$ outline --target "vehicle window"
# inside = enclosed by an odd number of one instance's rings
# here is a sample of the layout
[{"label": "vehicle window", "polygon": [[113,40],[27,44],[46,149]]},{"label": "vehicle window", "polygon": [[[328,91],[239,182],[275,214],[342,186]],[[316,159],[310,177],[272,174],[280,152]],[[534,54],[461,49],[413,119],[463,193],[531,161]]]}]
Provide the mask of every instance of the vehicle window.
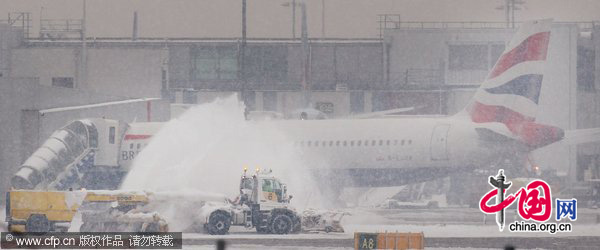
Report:
[{"label": "vehicle window", "polygon": [[245,189],[253,189],[253,187],[252,180],[248,178],[246,178],[242,180],[242,185],[241,185],[242,187],[240,188]]},{"label": "vehicle window", "polygon": [[262,188],[263,192],[273,192],[273,184],[271,180],[263,179],[262,184]]},{"label": "vehicle window", "polygon": [[279,190],[281,189],[281,185],[279,181],[275,180],[272,180],[273,188],[273,190]]}]

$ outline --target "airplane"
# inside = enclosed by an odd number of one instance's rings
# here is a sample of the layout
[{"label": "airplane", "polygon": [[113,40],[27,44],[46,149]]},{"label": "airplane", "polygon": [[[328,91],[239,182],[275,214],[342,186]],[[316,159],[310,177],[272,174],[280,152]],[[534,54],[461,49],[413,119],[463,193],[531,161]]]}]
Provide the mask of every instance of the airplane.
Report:
[{"label": "airplane", "polygon": [[[383,118],[379,115],[365,119],[354,118],[342,119],[268,121],[269,126],[277,127],[291,139],[303,158],[310,162],[315,175],[342,186],[375,187],[396,186],[425,181],[446,176],[454,172],[471,170],[489,166],[502,161],[508,161],[521,168],[531,152],[548,145],[563,141],[573,144],[600,140],[600,128],[566,131],[561,128],[536,122],[535,117],[543,84],[543,69],[549,45],[551,20],[537,20],[523,23],[465,109],[454,115],[441,117],[409,116]],[[55,132],[19,169],[12,179],[12,187],[19,189],[34,189],[38,188],[65,189],[76,187],[117,189],[136,156],[160,129],[163,123],[127,123],[106,119],[83,119],[72,123]]]}]

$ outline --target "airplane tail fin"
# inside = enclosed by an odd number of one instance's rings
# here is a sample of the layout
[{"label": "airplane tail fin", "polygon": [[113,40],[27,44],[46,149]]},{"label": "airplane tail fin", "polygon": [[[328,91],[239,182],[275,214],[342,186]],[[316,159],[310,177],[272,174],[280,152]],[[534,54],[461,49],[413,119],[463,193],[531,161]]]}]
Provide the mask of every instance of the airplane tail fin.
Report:
[{"label": "airplane tail fin", "polygon": [[506,48],[485,80],[467,106],[465,111],[474,123],[499,123],[505,125],[512,137],[516,137],[528,145],[536,148],[544,146],[559,140],[564,136],[564,131],[557,127],[536,123],[535,118],[537,111],[540,94],[542,88],[543,72],[547,54],[550,35],[551,20],[543,20],[531,21],[523,23]]}]

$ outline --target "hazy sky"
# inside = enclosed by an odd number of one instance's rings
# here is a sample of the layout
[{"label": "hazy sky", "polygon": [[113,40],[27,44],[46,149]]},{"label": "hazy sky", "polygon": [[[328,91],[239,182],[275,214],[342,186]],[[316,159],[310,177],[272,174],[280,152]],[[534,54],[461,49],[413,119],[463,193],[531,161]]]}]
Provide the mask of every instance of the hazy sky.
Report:
[{"label": "hazy sky", "polygon": [[[241,0],[87,0],[88,35],[102,37],[131,36],[133,12],[139,11],[139,37],[241,37]],[[325,37],[378,37],[377,15],[385,13],[401,15],[403,21],[504,21],[504,11],[494,9],[503,4],[505,0],[325,0]],[[600,0],[527,0],[522,10],[516,12],[516,20],[553,18],[557,21],[585,21],[600,20]],[[281,6],[288,0],[248,0],[248,37],[291,37],[291,8]],[[33,29],[37,35],[40,13],[46,19],[82,18],[82,0],[0,0],[0,16],[5,17],[8,12],[31,12],[33,16]],[[321,37],[321,22],[322,0],[307,0],[309,37]],[[297,33],[300,33],[300,11],[297,7]]]}]

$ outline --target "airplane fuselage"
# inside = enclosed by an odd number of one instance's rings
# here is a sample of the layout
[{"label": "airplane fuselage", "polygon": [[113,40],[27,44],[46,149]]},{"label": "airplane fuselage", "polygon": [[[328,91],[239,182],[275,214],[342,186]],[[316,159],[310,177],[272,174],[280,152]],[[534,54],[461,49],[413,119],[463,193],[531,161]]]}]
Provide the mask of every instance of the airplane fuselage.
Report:
[{"label": "airplane fuselage", "polygon": [[[389,119],[343,119],[321,120],[284,120],[255,122],[257,126],[266,126],[286,136],[286,143],[291,143],[305,166],[319,177],[335,179],[343,185],[360,186],[391,186],[431,179],[447,175],[456,171],[488,166],[500,156],[506,156],[508,151],[518,155],[513,145],[483,141],[477,132],[475,124],[467,120],[454,117],[408,117]],[[136,155],[149,141],[152,134],[159,132],[157,124],[134,123],[130,125],[121,145],[120,164],[122,168],[128,169]]]},{"label": "airplane fuselage", "polygon": [[[453,117],[415,118],[408,118],[381,119],[339,120],[273,121],[271,126],[280,129],[293,143],[308,167],[328,179],[340,178],[344,185],[361,186],[391,186],[431,179],[447,175],[455,171],[471,169],[488,166],[502,157],[526,154],[522,148],[517,149],[510,143],[505,144],[486,141],[477,133],[475,124],[467,120]],[[349,175],[351,182],[344,181]]]}]

